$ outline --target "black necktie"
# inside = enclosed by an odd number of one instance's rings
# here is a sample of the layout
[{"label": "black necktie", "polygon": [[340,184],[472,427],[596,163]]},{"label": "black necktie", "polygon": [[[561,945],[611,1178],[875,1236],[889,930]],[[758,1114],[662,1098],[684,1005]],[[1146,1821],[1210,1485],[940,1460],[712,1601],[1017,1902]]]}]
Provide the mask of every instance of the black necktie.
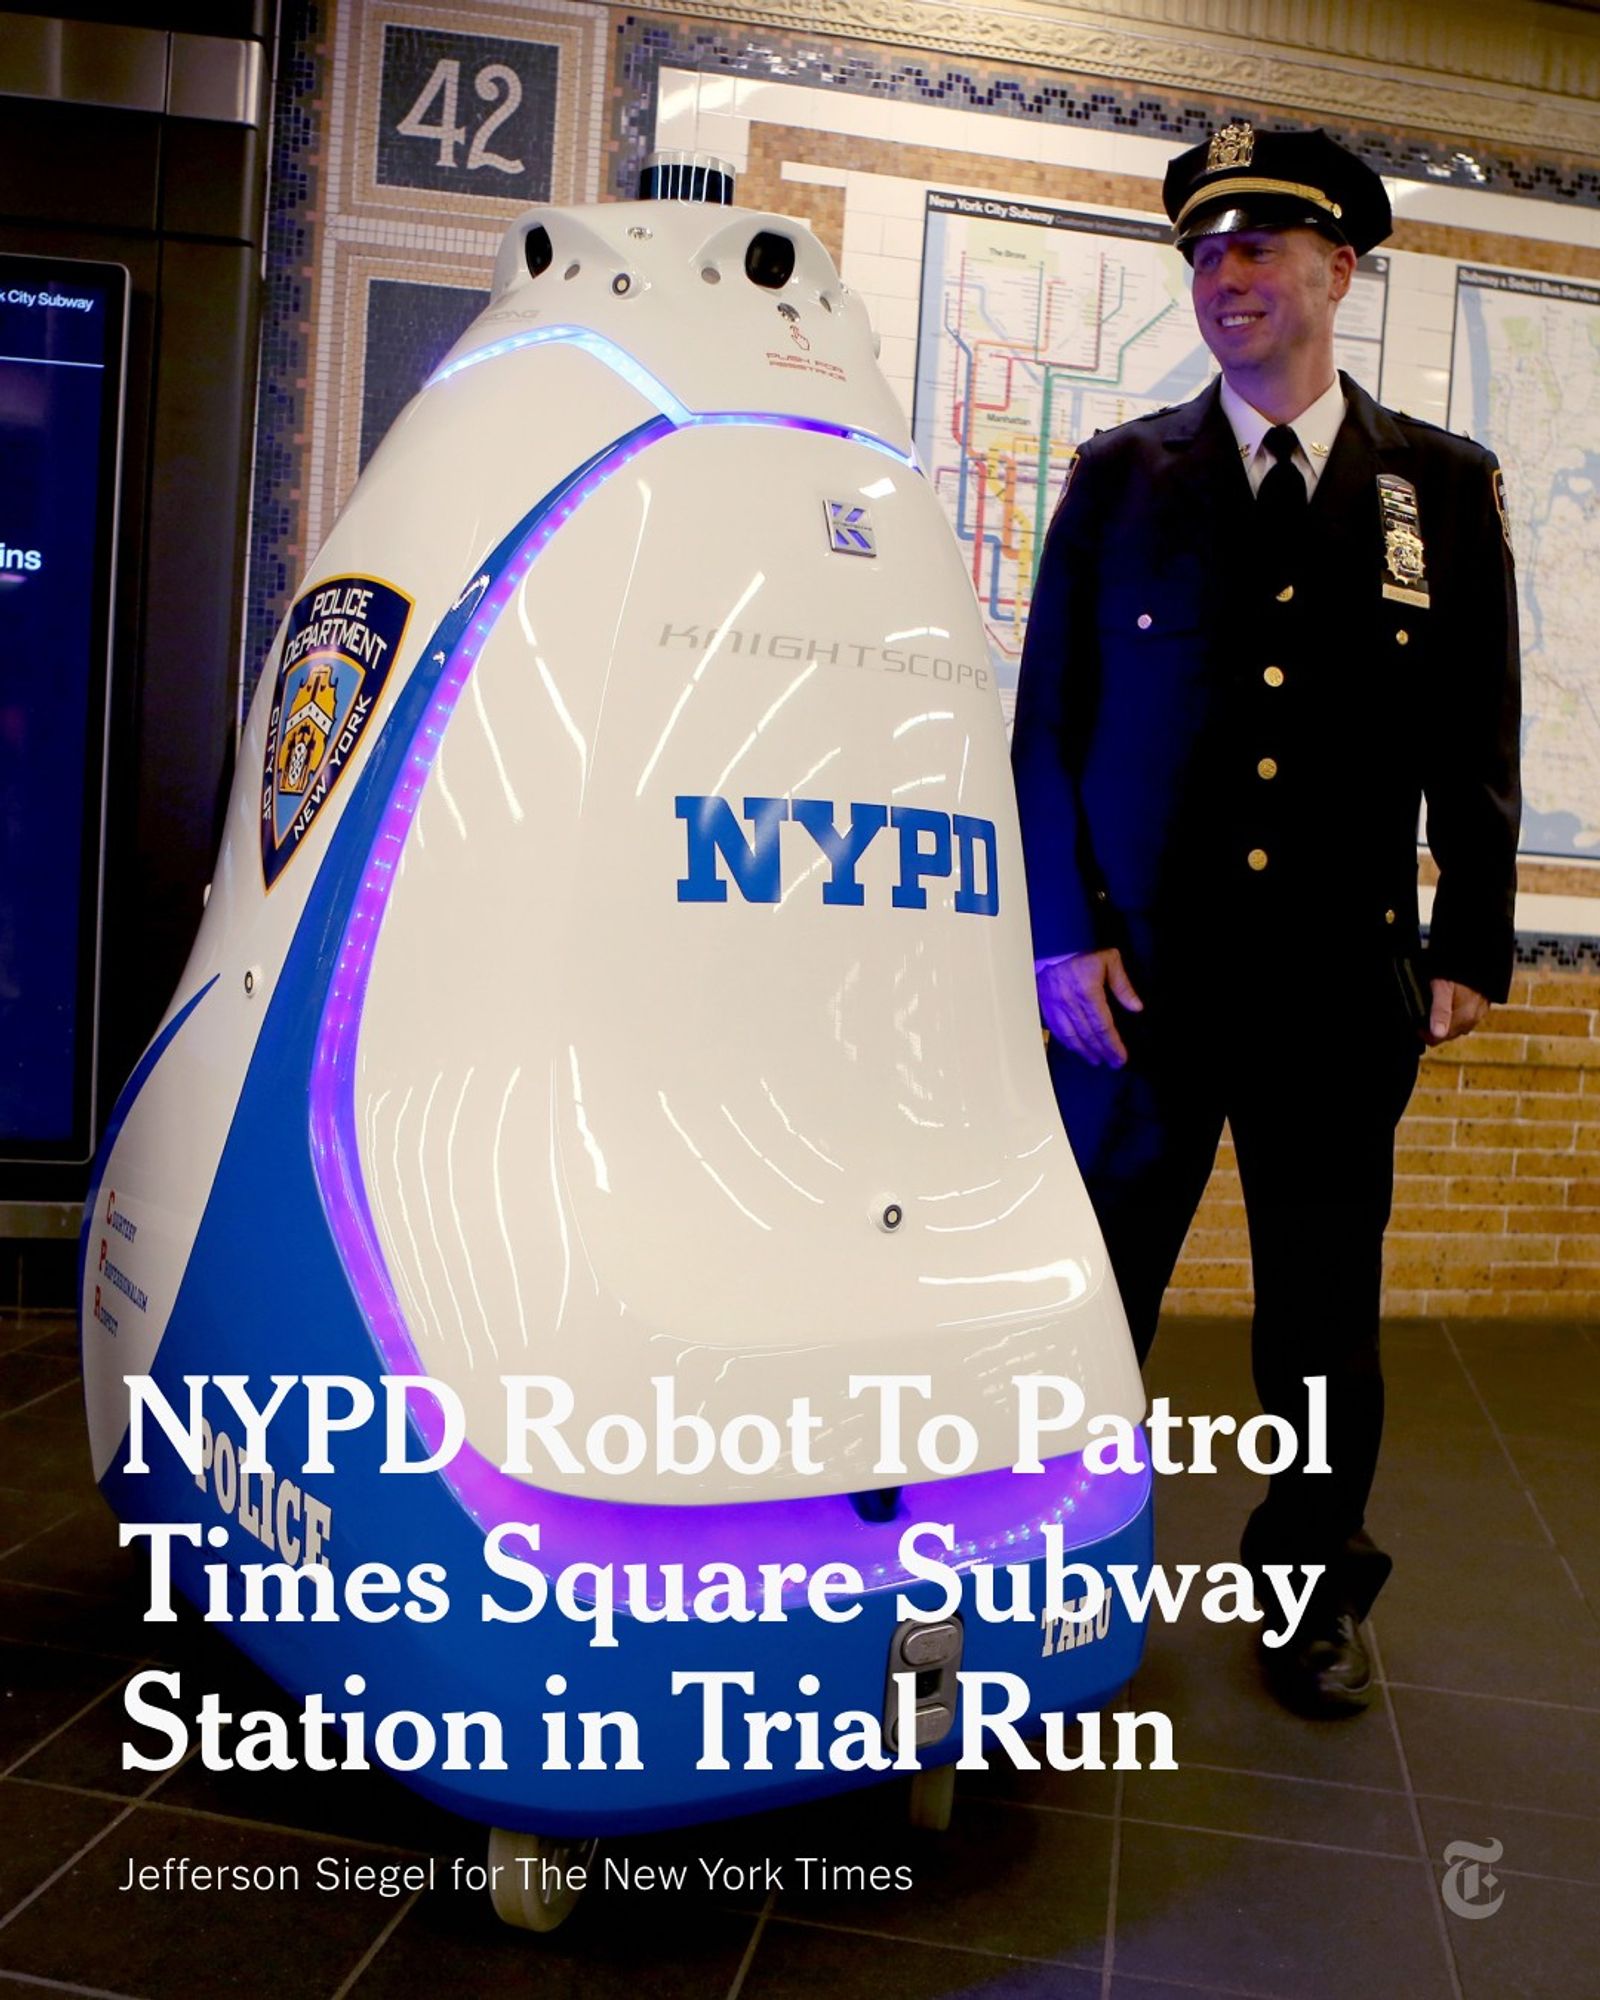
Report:
[{"label": "black necktie", "polygon": [[1263,442],[1275,461],[1262,480],[1257,496],[1257,516],[1263,539],[1276,564],[1292,559],[1297,550],[1309,503],[1304,477],[1291,460],[1299,442],[1293,427],[1277,424],[1266,432]]},{"label": "black necktie", "polygon": [[1307,492],[1302,474],[1292,461],[1299,444],[1296,432],[1289,425],[1274,425],[1265,434],[1263,442],[1275,461],[1263,479],[1257,495],[1259,505],[1287,523],[1302,518],[1307,504]]}]

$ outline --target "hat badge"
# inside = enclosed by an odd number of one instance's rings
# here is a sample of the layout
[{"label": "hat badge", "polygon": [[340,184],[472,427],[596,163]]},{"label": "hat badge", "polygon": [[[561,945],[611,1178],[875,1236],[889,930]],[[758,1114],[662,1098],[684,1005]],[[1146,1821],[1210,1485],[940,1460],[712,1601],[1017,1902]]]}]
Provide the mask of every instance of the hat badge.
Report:
[{"label": "hat badge", "polygon": [[1206,159],[1206,173],[1251,165],[1255,140],[1254,128],[1247,122],[1229,123],[1216,131],[1211,138]]}]

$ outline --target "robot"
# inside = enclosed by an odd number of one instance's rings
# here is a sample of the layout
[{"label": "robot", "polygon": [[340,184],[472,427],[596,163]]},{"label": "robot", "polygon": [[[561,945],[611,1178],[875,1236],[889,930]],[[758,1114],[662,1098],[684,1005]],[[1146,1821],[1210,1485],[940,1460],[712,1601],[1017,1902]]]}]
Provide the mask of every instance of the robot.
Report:
[{"label": "robot", "polygon": [[[535,1732],[497,1769],[402,1768],[405,1783],[494,1831],[498,1856],[562,1855],[601,1835],[743,1814],[883,1777],[739,1756],[705,1769],[695,1729],[661,1728],[674,1673],[745,1672],[779,1705],[831,1704],[880,1717],[886,1749],[917,1762],[913,1815],[943,1823],[968,1669],[1011,1673],[1027,1686],[1028,1715],[1103,1704],[1137,1665],[1143,1632],[1117,1608],[1064,1644],[1047,1620],[980,1621],[967,1598],[986,1564],[1041,1571],[1047,1526],[1081,1562],[1150,1561],[1149,1473],[1086,1471],[1089,1413],[1141,1419],[1145,1400],[1103,1246],[1052,1102],[1033,999],[1024,886],[1001,711],[969,576],[882,372],[865,310],[805,226],[733,207],[725,169],[668,158],[647,171],[648,200],[527,212],[505,236],[489,301],[372,458],[285,617],[250,712],[206,915],[172,1007],[118,1102],[93,1173],[82,1247],[83,1368],[96,1478],[125,1524],[188,1523],[168,1547],[177,1587],[213,1610],[247,1564],[324,1565],[344,1587],[363,1564],[436,1561],[451,1577],[448,1616],[230,1619],[226,1633],[293,1695],[338,1709],[544,1714],[568,1699],[646,1727],[642,1768],[581,1768]],[[790,1584],[781,1621],[617,1618],[615,1645],[597,1645],[583,1603],[518,1623],[480,1615],[486,1535],[533,1523],[532,1565],[849,1563],[861,1582],[821,1614]],[[265,1402],[273,1378],[339,1380],[347,1430],[320,1471],[309,1399],[286,1394],[261,1465],[217,1379],[232,1376]],[[1015,1471],[1020,1378],[1070,1379],[1083,1397],[1038,1474]],[[385,1474],[386,1437],[350,1412],[409,1376],[446,1385],[462,1421],[453,1440],[438,1396],[407,1402],[406,1450],[436,1470]],[[907,1571],[901,1535],[913,1521],[945,1523],[964,1602],[930,1624],[896,1615],[939,1594]],[[688,1477],[624,1446],[659,1419],[663,1398],[729,1444]],[[505,1378],[568,1440],[596,1439],[609,1461],[547,1451],[505,1470]],[[132,1450],[130,1376],[197,1415],[186,1458],[153,1432]],[[494,1895],[510,1922],[548,1928],[566,1901],[511,1878]],[[745,1420],[802,1406],[808,1450],[765,1455]],[[901,1451],[885,1456],[882,1388],[894,1382]]]}]

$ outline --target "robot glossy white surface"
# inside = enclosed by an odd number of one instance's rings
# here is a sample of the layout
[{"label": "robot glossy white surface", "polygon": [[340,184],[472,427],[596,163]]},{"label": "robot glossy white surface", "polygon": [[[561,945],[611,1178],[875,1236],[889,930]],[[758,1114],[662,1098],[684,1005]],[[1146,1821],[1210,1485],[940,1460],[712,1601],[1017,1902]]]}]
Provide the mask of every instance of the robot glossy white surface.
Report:
[{"label": "robot glossy white surface", "polygon": [[[1085,1427],[1062,1433],[1045,1486],[1007,1483],[1018,1440],[1016,1374],[1071,1376],[1090,1414],[1141,1415],[1144,1396],[1094,1220],[1055,1113],[1035,1013],[1022,870],[1000,710],[969,578],[876,362],[866,316],[810,233],[783,218],[683,203],[530,212],[506,237],[490,305],[395,424],[313,564],[261,678],[204,925],[170,1015],[120,1104],[98,1166],[85,1245],[140,1295],[84,1280],[85,1373],[96,1467],[117,1510],[144,1520],[195,1500],[126,1475],[127,1374],[233,1370],[432,1376],[462,1401],[470,1467],[397,1483],[357,1467],[332,1511],[322,1558],[344,1567],[390,1541],[542,1518],[552,1556],[592,1542],[670,1550],[705,1527],[749,1552],[844,1532],[876,1549],[880,1516],[843,1497],[896,1486],[852,1377],[925,1377],[927,1410],[960,1412],[977,1446],[940,1498],[969,1562],[1079,1511],[1080,1530],[1148,1553],[1148,1478],[1119,1497],[1073,1469]],[[753,1481],[719,1458],[687,1484],[646,1459],[621,1474],[500,1471],[504,1375],[558,1376],[572,1390],[574,1432],[601,1416],[650,1422],[660,1384],[711,1426],[808,1402],[822,1478],[781,1460]],[[498,1779],[456,1805],[511,1824],[590,1825],[618,1812],[611,1789],[562,1790],[554,1808]],[[627,1795],[633,1824],[751,1807],[772,1787],[746,1773],[678,1797],[670,1770]],[[240,1637],[290,1685],[318,1678],[271,1629]],[[1127,1672],[1136,1633],[1046,1675]],[[885,1634],[856,1663],[881,1701]],[[403,1675],[406,1660],[372,1656],[368,1676]]]},{"label": "robot glossy white surface", "polygon": [[[358,1174],[417,1362],[489,1409],[501,1370],[547,1369],[572,1379],[581,1412],[630,1408],[666,1368],[709,1419],[808,1390],[824,1411],[842,1481],[872,1483],[853,1450],[844,1390],[850,1372],[919,1371],[984,1429],[983,1465],[1008,1461],[1012,1372],[1071,1373],[1095,1410],[1141,1407],[1096,1231],[1057,1122],[1038,1044],[1003,733],[972,591],[873,356],[865,315],[813,239],[782,220],[683,204],[537,213],[507,237],[492,301],[375,455],[299,599],[332,580],[377,579],[412,603],[372,724],[268,894],[254,864],[275,672],[265,674],[240,761],[245,773],[185,994],[250,963],[268,990],[362,759],[463,583],[483,600],[455,695],[417,746],[426,766],[373,927],[353,1090]],[[263,1011],[259,992],[211,1028],[223,1104]],[[537,500],[590,468],[538,523],[493,602],[483,566]],[[195,1086],[175,1054],[143,1093],[120,1143],[131,1151],[171,1090],[194,1118]],[[745,278],[747,246],[764,235],[796,245],[794,276],[774,291]],[[553,260],[530,277],[522,245],[542,229]],[[618,1497],[661,1498],[644,1474]]]}]

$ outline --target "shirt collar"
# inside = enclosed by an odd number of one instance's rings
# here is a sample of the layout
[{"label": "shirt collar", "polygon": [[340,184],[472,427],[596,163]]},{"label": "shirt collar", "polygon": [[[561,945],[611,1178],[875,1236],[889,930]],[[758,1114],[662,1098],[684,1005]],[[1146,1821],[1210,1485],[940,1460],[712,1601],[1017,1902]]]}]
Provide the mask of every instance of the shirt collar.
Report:
[{"label": "shirt collar", "polygon": [[[1301,447],[1296,460],[1309,475],[1309,487],[1314,487],[1343,420],[1347,405],[1342,385],[1336,374],[1326,391],[1294,420],[1293,426]],[[1273,422],[1235,391],[1224,376],[1221,383],[1221,403],[1247,466],[1254,461]]]}]

